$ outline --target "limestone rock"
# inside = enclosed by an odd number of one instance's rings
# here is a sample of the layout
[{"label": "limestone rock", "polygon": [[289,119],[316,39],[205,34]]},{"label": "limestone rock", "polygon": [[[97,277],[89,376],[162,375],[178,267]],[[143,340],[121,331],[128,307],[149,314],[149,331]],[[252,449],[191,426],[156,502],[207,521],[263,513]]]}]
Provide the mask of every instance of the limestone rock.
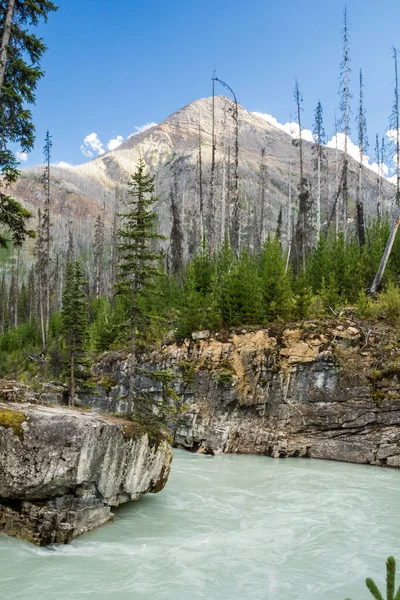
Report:
[{"label": "limestone rock", "polygon": [[138,499],[142,494],[160,491],[167,481],[171,460],[171,446],[164,437],[152,442],[147,434],[135,429],[135,424],[125,420],[80,412],[58,407],[33,406],[29,404],[0,404],[0,529],[6,533],[27,539],[39,545],[67,542],[78,535],[106,522],[112,518],[111,508],[125,502]]},{"label": "limestone rock", "polygon": [[210,331],[206,330],[202,331],[192,332],[192,339],[195,341],[199,341],[208,339],[210,336]]}]

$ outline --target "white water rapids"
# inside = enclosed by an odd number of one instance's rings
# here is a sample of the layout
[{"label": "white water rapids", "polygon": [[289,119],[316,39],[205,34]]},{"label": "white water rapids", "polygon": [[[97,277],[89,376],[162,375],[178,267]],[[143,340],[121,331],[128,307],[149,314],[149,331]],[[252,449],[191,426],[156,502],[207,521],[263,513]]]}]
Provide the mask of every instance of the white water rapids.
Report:
[{"label": "white water rapids", "polygon": [[398,558],[400,575],[400,472],[380,468],[323,461],[296,459],[275,460],[261,456],[226,455],[210,457],[175,451],[171,475],[165,490],[158,494],[144,497],[117,510],[115,521],[78,539],[68,546],[40,549],[16,539],[0,536],[0,599],[5,600],[289,600],[345,600],[367,600],[370,596],[364,584],[365,577],[372,576],[384,590],[385,559],[391,554]]}]

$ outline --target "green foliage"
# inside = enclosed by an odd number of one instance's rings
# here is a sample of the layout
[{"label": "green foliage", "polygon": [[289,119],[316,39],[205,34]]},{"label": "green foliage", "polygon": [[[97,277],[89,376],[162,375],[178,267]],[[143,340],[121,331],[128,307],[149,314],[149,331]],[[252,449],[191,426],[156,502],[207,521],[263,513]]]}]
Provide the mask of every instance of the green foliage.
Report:
[{"label": "green foliage", "polygon": [[83,276],[81,263],[77,262],[73,262],[68,265],[64,291],[63,295],[62,314],[62,330],[66,357],[65,366],[65,374],[70,383],[70,401],[73,405],[74,396],[76,391],[80,393],[87,393],[93,389],[90,379],[89,363],[86,354],[89,333],[87,297],[85,291],[85,282]]},{"label": "green foliage", "polygon": [[262,299],[264,316],[267,321],[279,319],[288,319],[292,315],[293,307],[293,293],[291,288],[290,275],[286,270],[286,262],[280,242],[276,237],[272,238],[268,237],[262,249],[260,259],[260,268]]},{"label": "green foliage", "polygon": [[[0,138],[2,142],[0,152],[0,172],[6,183],[13,183],[18,177],[18,162],[14,153],[7,145],[18,143],[24,152],[28,152],[34,147],[35,133],[31,113],[25,105],[35,103],[35,92],[38,81],[43,75],[40,65],[40,61],[46,49],[44,42],[32,32],[32,27],[38,25],[41,19],[47,20],[48,13],[58,9],[50,0],[38,0],[32,1],[16,0],[15,5],[9,42],[6,48],[6,68],[3,82],[0,82]],[[26,222],[32,215],[15,200],[4,193],[0,192],[0,226],[10,233],[13,244],[20,245],[26,237],[33,237],[35,233],[27,228]],[[4,30],[7,3],[3,0],[0,4],[0,31]],[[6,234],[0,232],[0,246],[5,247],[9,240]]]},{"label": "green foliage", "polygon": [[16,436],[22,441],[24,438],[24,431],[22,427],[22,422],[26,421],[26,417],[24,413],[14,410],[0,409],[0,427],[11,428]]},{"label": "green foliage", "polygon": [[358,306],[360,316],[370,319],[384,319],[394,326],[399,324],[400,320],[400,290],[394,283],[389,282],[386,289],[379,293],[375,299],[368,297],[363,291],[359,294],[357,306]]},{"label": "green foliage", "polygon": [[217,385],[223,386],[227,386],[232,385],[233,381],[233,375],[232,371],[220,371],[217,376],[216,379]]},{"label": "green foliage", "polygon": [[[386,562],[386,600],[400,600],[400,586],[395,594],[395,584],[396,566],[396,562],[393,556],[389,556]],[[366,578],[366,585],[372,596],[377,600],[384,600],[383,596],[375,582],[370,578]]]}]

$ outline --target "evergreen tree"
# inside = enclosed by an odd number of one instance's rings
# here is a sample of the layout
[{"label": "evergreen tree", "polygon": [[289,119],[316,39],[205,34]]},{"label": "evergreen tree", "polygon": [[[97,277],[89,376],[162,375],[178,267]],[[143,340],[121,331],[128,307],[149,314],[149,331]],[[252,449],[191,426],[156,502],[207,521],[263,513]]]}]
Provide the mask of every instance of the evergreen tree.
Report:
[{"label": "evergreen tree", "polygon": [[69,406],[74,406],[75,398],[77,392],[84,393],[91,389],[88,385],[89,374],[85,350],[88,337],[88,314],[87,297],[85,289],[86,283],[83,278],[82,265],[78,262],[70,262],[68,265],[63,296],[62,315],[62,329],[66,354],[67,356],[66,371],[69,381]]},{"label": "evergreen tree", "polygon": [[[42,40],[31,32],[31,28],[38,25],[41,19],[47,20],[48,13],[57,10],[56,6],[49,0],[0,0],[0,160],[0,171],[6,184],[16,181],[18,174],[18,162],[13,152],[7,145],[18,143],[24,152],[30,152],[34,143],[34,129],[30,111],[26,109],[25,104],[33,104],[35,100],[35,91],[38,80],[44,75],[39,65],[46,48]],[[0,191],[0,224],[9,231],[14,244],[20,245],[27,236],[34,237],[34,232],[28,229],[26,222],[32,215],[4,191]],[[6,235],[0,235],[0,246],[5,247],[8,241]]]},{"label": "evergreen tree", "polygon": [[262,312],[265,320],[270,321],[279,318],[290,318],[293,308],[293,299],[291,287],[290,276],[286,269],[286,261],[282,251],[282,248],[277,238],[272,238],[268,237],[264,244],[260,257],[260,273],[262,300]]},{"label": "evergreen tree", "polygon": [[130,319],[130,364],[128,402],[128,414],[138,410],[135,389],[135,378],[137,362],[137,334],[139,329],[145,327],[150,317],[141,299],[154,291],[155,279],[163,274],[157,264],[164,254],[154,249],[155,242],[164,238],[155,231],[157,216],[153,209],[154,203],[158,200],[154,195],[154,177],[145,174],[146,165],[141,158],[136,172],[129,183],[129,194],[131,199],[127,203],[127,212],[120,215],[123,220],[122,227],[118,233],[120,241],[118,248],[119,255],[118,278],[116,289],[117,294],[123,297],[129,305]]},{"label": "evergreen tree", "polygon": [[[389,556],[387,560],[386,565],[386,600],[400,600],[400,587],[396,590],[395,582],[396,570],[396,562],[393,556]],[[384,596],[379,590],[376,584],[371,578],[366,578],[366,586],[375,600],[384,600]]]},{"label": "evergreen tree", "polygon": [[223,276],[219,297],[219,309],[223,322],[229,325],[237,325],[261,322],[261,305],[262,301],[260,275],[257,262],[254,256],[249,253],[247,249],[242,249],[239,257],[232,268]]}]

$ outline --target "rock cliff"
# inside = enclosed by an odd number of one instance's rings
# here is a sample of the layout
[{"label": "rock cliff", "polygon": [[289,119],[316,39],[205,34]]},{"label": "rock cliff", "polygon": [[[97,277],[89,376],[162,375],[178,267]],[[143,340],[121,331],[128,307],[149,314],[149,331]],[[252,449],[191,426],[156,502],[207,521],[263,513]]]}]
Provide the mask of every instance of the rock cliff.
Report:
[{"label": "rock cliff", "polygon": [[[398,332],[391,328],[364,323],[352,317],[343,320],[287,326],[281,325],[262,330],[221,334],[198,341],[187,340],[180,344],[171,344],[149,357],[146,366],[150,369],[169,368],[177,374],[176,387],[187,408],[173,427],[175,442],[178,446],[202,452],[230,452],[266,454],[275,457],[298,456],[400,467],[400,361],[397,346]],[[96,368],[105,375],[110,386],[96,402],[100,402],[103,410],[118,410],[127,385],[126,363],[122,355],[108,355]],[[136,382],[144,394],[160,394],[158,384],[142,376]]]},{"label": "rock cliff", "polygon": [[65,543],[79,535],[110,520],[113,516],[110,508],[131,500],[135,500],[145,493],[161,491],[167,481],[172,456],[170,443],[162,435],[153,440],[136,425],[123,419],[90,414],[59,407],[34,406],[30,404],[2,403],[0,407],[0,530],[10,535],[24,538],[38,545]]}]

